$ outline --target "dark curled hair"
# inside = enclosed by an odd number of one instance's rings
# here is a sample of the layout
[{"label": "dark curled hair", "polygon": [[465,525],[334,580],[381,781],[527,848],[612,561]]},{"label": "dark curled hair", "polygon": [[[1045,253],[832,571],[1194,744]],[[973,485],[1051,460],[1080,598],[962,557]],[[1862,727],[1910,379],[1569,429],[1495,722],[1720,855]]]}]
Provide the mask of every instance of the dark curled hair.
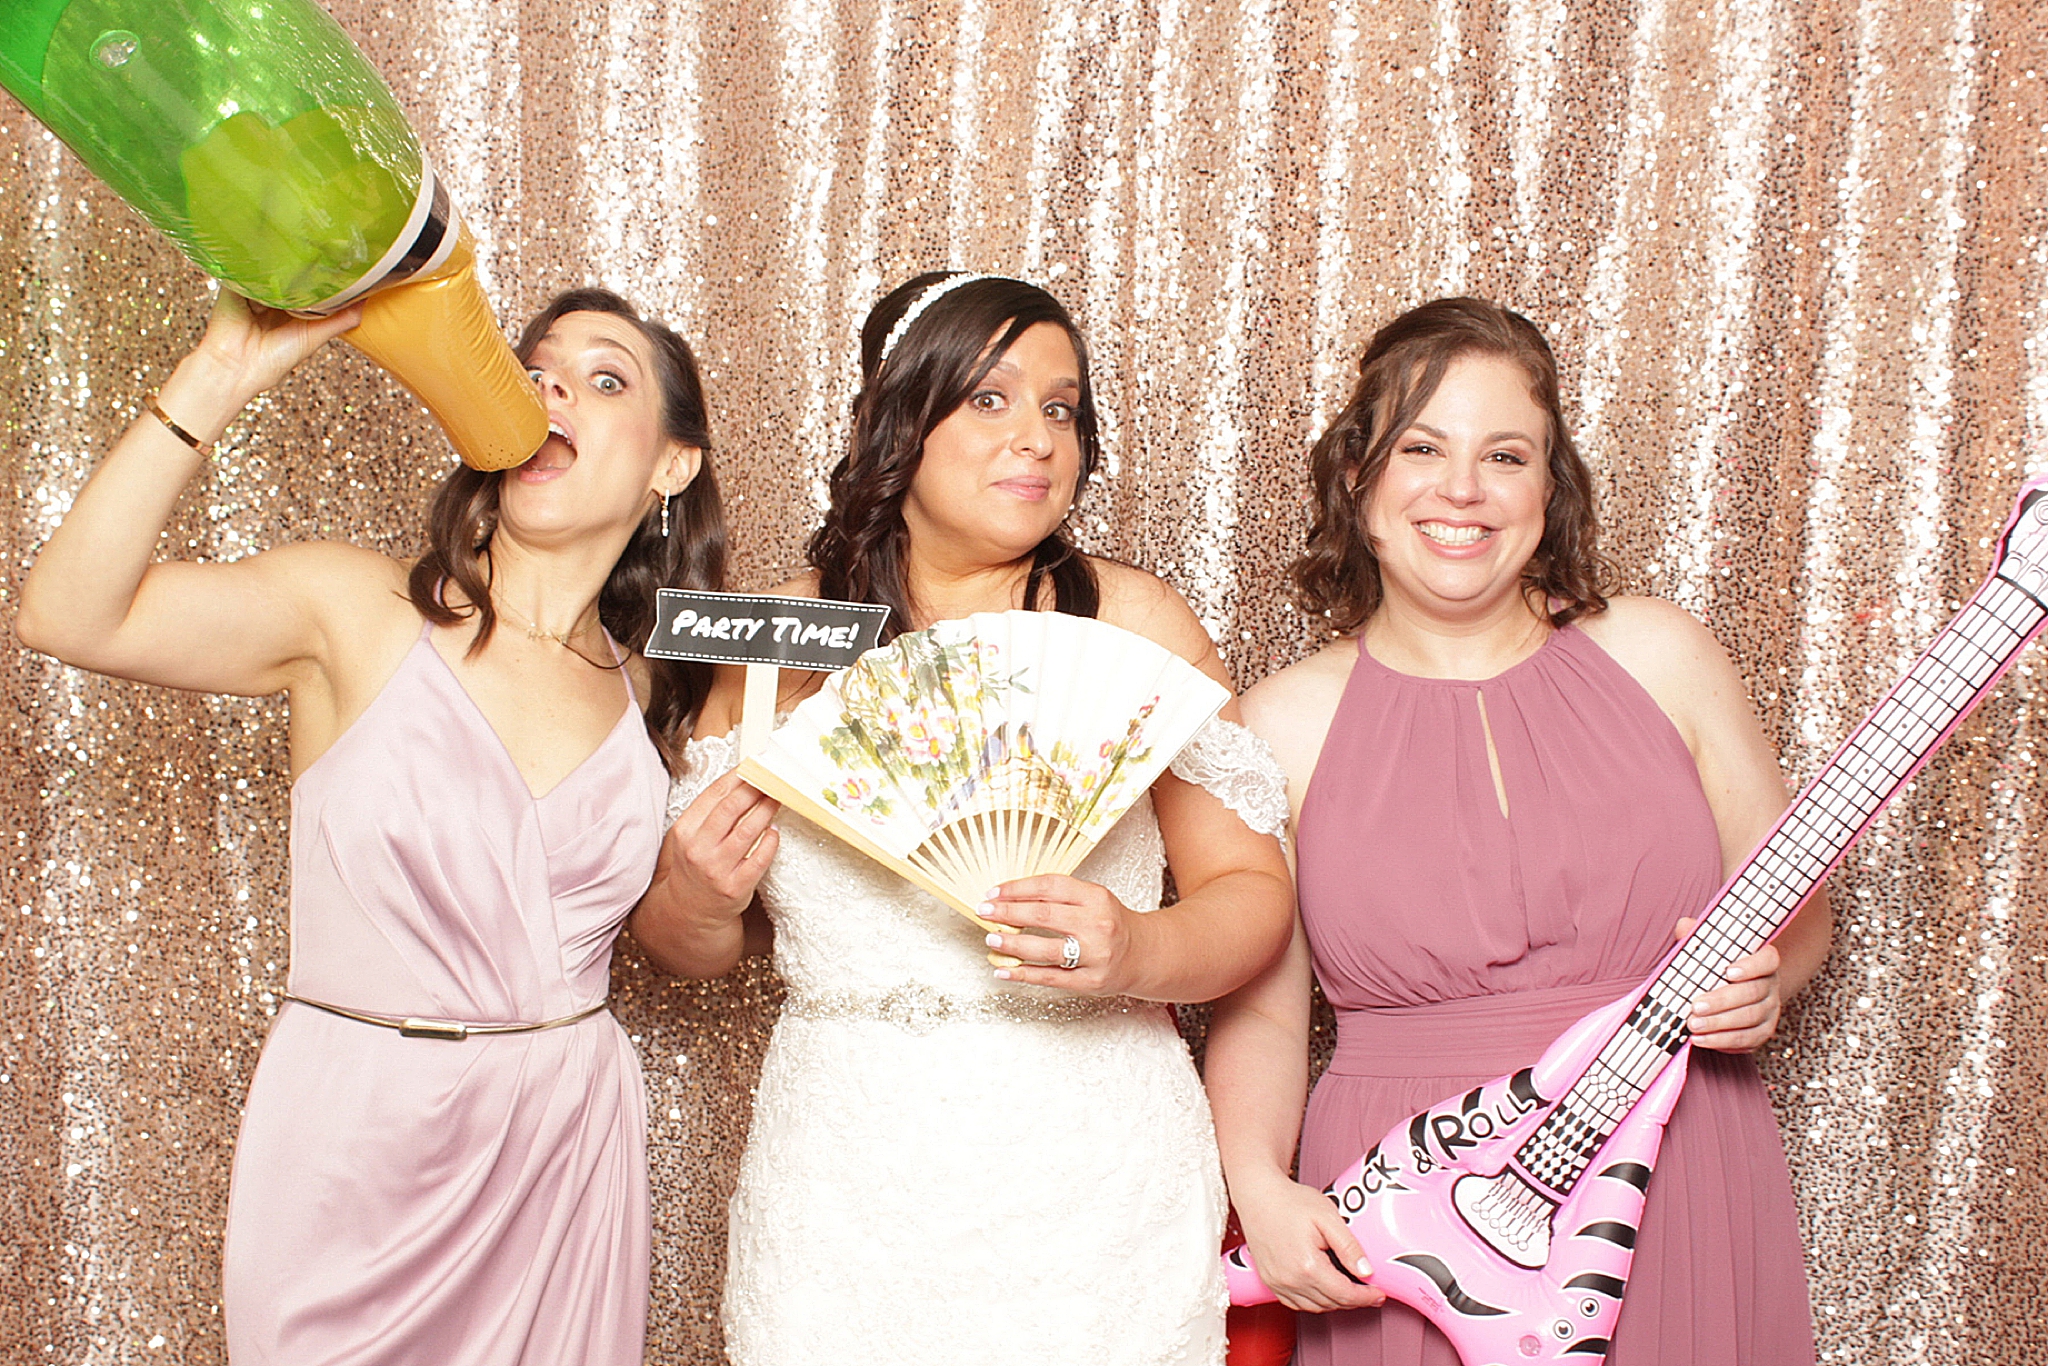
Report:
[{"label": "dark curled hair", "polygon": [[[601,288],[579,288],[557,295],[526,324],[515,350],[524,362],[559,318],[577,312],[608,314],[632,323],[650,345],[662,397],[662,422],[667,437],[704,452],[699,471],[671,503],[672,535],[661,535],[659,501],[645,513],[600,591],[597,612],[606,631],[626,648],[637,650],[653,631],[659,588],[721,589],[725,578],[726,534],[721,502],[711,462],[707,406],[695,357],[686,342],[669,328],[645,319],[619,295]],[[410,569],[409,600],[430,621],[441,627],[472,619],[476,628],[467,653],[472,656],[485,647],[495,630],[496,612],[490,596],[491,544],[497,525],[501,474],[457,466],[438,487],[427,516],[428,548]],[[691,722],[709,690],[713,670],[706,664],[649,658],[650,688],[644,722],[666,764],[671,760],[670,737]],[[444,599],[444,584],[453,583],[469,605],[453,608]]]},{"label": "dark curled hair", "polygon": [[1555,358],[1541,333],[1526,317],[1477,298],[1447,298],[1425,303],[1397,317],[1374,335],[1359,363],[1359,380],[1346,406],[1312,449],[1310,460],[1314,513],[1306,548],[1289,569],[1297,600],[1308,612],[1326,614],[1337,633],[1355,632],[1379,609],[1383,594],[1378,557],[1366,528],[1368,505],[1397,440],[1430,401],[1452,361],[1470,355],[1499,357],[1519,365],[1528,377],[1531,395],[1547,416],[1550,487],[1542,537],[1523,574],[1526,591],[1543,596],[1551,623],[1558,626],[1604,609],[1607,565],[1599,554],[1591,475],[1563,420]]},{"label": "dark curled hair", "polygon": [[[862,389],[854,402],[851,448],[830,473],[828,511],[807,547],[807,560],[818,572],[821,597],[885,605],[892,609],[882,638],[886,642],[913,626],[905,562],[909,534],[901,510],[923,458],[925,441],[940,422],[961,406],[1019,337],[1032,326],[1050,321],[1068,334],[1079,364],[1080,394],[1074,417],[1081,457],[1076,501],[1099,462],[1098,421],[1084,340],[1068,311],[1046,291],[1025,282],[1001,278],[978,279],[941,296],[916,318],[883,365],[881,352],[889,332],[926,288],[958,272],[921,273],[887,295],[869,313],[861,333]],[[1092,567],[1060,527],[1035,546],[1023,596],[1026,608],[1037,609],[1041,588],[1050,583],[1052,609],[1091,618],[1099,609],[1099,589]]]}]

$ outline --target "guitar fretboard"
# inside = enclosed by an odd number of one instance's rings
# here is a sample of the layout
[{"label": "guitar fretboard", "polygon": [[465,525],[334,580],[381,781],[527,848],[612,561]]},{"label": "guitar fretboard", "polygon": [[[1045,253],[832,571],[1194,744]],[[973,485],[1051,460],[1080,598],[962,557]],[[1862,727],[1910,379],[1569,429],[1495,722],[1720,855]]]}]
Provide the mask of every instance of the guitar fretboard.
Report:
[{"label": "guitar fretboard", "polygon": [[1521,1168],[1560,1199],[1570,1193],[1598,1150],[1685,1043],[1692,1002],[1723,982],[1727,968],[1768,941],[1787,921],[1880,810],[1992,685],[2029,638],[2048,623],[2048,606],[2003,577],[1994,576],[1977,592],[1811,783],[1706,911],[1696,931],[1672,952],[1599,1054],[1515,1155]]}]

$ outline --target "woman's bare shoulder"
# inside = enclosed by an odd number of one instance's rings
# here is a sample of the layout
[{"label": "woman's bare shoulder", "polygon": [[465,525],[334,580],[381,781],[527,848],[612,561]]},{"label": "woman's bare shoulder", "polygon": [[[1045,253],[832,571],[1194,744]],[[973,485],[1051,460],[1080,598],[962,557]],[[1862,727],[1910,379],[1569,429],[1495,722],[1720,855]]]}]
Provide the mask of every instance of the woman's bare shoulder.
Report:
[{"label": "woman's bare shoulder", "polygon": [[288,543],[265,551],[249,561],[265,565],[273,573],[320,585],[324,591],[379,592],[395,588],[403,593],[412,565],[373,550],[345,542],[324,540]]},{"label": "woman's bare shoulder", "polygon": [[1703,623],[1679,606],[1653,597],[1622,597],[1611,600],[1607,610],[1583,620],[1580,627],[1632,677],[1670,717],[1696,756],[1712,735],[1726,729],[1756,728],[1745,684],[1727,651]]},{"label": "woman's bare shoulder", "polygon": [[1685,643],[1710,634],[1690,612],[1667,600],[1651,596],[1629,595],[1610,598],[1604,610],[1581,617],[1576,624],[1605,649],[1612,645],[1624,648],[1653,648]]},{"label": "woman's bare shoulder", "polygon": [[1604,611],[1579,619],[1578,627],[1655,695],[1661,686],[1683,685],[1700,670],[1729,667],[1726,653],[1711,632],[1693,615],[1677,605],[1657,597],[1624,596],[1611,599]]},{"label": "woman's bare shoulder", "polygon": [[1295,707],[1319,698],[1327,698],[1333,703],[1346,685],[1357,659],[1358,646],[1355,638],[1346,637],[1329,643],[1308,656],[1265,677],[1246,691],[1244,697],[1248,711],[1255,704],[1262,707]]},{"label": "woman's bare shoulder", "polygon": [[730,734],[738,724],[744,693],[745,670],[743,666],[722,664],[714,666],[713,682],[704,702],[693,722],[692,739]]},{"label": "woman's bare shoulder", "polygon": [[772,596],[814,599],[820,597],[820,576],[816,570],[805,570],[766,591],[766,596]]},{"label": "woman's bare shoulder", "polygon": [[1126,564],[1090,557],[1101,594],[1100,619],[1147,637],[1229,684],[1229,679],[1212,639],[1182,594],[1164,580],[1144,570]]},{"label": "woman's bare shoulder", "polygon": [[362,547],[335,541],[297,542],[273,548],[244,562],[267,580],[271,591],[287,594],[329,635],[360,638],[366,629],[381,627],[403,631],[417,631],[419,616],[408,595],[410,564]]},{"label": "woman's bare shoulder", "polygon": [[1241,703],[1246,724],[1273,746],[1292,775],[1297,767],[1312,768],[1357,659],[1358,646],[1354,638],[1345,638],[1331,643],[1302,660],[1262,679],[1244,693]]}]

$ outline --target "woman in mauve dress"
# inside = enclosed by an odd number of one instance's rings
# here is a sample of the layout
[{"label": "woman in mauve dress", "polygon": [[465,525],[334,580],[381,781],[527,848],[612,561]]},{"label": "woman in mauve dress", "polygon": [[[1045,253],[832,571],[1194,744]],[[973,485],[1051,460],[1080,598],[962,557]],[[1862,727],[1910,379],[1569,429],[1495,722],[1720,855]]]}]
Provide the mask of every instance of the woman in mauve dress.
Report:
[{"label": "woman in mauve dress", "polygon": [[[1695,619],[1658,599],[1603,596],[1588,473],[1562,422],[1554,360],[1540,333],[1522,316],[1475,299],[1444,299],[1410,310],[1367,346],[1354,396],[1311,457],[1317,517],[1293,576],[1306,609],[1328,615],[1338,640],[1248,692],[1244,712],[1287,769],[1296,831],[1300,926],[1282,961],[1218,1007],[1207,1052],[1208,1080],[1232,1200],[1263,1278],[1300,1316],[1302,1366],[1454,1366],[1452,1345],[1420,1315],[1341,1274],[1332,1259],[1365,1274],[1361,1251],[1322,1189],[1407,1115],[1533,1062],[1571,1022],[1637,987],[1787,804],[1779,770],[1727,655]],[[1784,999],[1814,976],[1828,948],[1830,914],[1817,892],[1776,943],[1743,960],[1694,1007],[1691,1075],[1667,1129],[1609,1359],[1613,1366],[1772,1366],[1813,1361],[1812,1329],[1794,1204],[1773,1113],[1749,1053],[1773,1034]],[[1338,1045],[1305,1110],[1311,969],[1338,1015]]]},{"label": "woman in mauve dress", "polygon": [[26,581],[16,628],[24,642],[84,668],[168,687],[290,698],[292,941],[289,987],[252,1082],[237,1146],[225,1246],[226,1331],[235,1365],[635,1366],[643,1359],[650,1244],[643,1081],[631,1043],[605,1010],[612,940],[650,878],[665,825],[667,736],[686,727],[708,688],[708,671],[646,661],[631,652],[652,628],[657,586],[718,587],[725,546],[701,386],[687,345],[606,291],[561,295],[528,325],[519,350],[546,402],[550,438],[526,464],[498,474],[458,468],[442,483],[428,518],[426,554],[409,563],[342,543],[294,543],[231,563],[151,562],[162,529],[217,438],[241,409],[355,317],[305,321],[222,294],[205,335],[96,470]]}]

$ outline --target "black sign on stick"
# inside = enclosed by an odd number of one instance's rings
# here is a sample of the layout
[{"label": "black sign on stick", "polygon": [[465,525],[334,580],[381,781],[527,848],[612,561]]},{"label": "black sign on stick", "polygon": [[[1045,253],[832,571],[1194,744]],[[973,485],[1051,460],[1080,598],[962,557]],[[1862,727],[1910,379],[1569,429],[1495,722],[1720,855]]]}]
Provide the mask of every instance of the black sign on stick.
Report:
[{"label": "black sign on stick", "polygon": [[658,594],[658,620],[643,652],[650,657],[732,664],[764,664],[816,670],[834,670],[847,666],[876,645],[890,609],[882,606],[803,598],[663,589]]}]

